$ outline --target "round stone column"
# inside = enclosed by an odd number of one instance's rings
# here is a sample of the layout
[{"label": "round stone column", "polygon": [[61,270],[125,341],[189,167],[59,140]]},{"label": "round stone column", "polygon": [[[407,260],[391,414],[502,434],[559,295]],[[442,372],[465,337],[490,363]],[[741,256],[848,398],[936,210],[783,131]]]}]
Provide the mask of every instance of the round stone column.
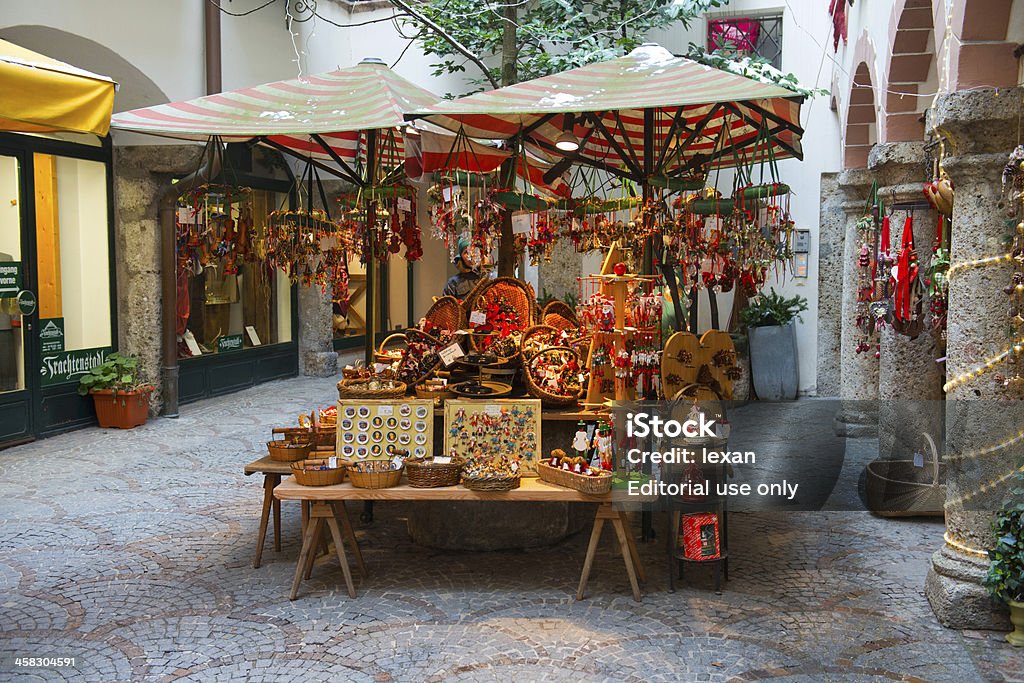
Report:
[{"label": "round stone column", "polygon": [[[943,355],[941,339],[933,333],[926,300],[924,304],[925,328],[915,340],[897,333],[891,325],[885,325],[880,332],[880,355],[878,380],[879,416],[879,455],[881,459],[912,459],[915,452],[924,452],[926,461],[930,454],[923,449],[923,433],[928,433],[937,443],[941,442],[944,429],[941,410],[943,367],[935,360]],[[925,167],[926,154],[923,142],[902,142],[875,145],[870,152],[869,167],[879,182],[879,194],[889,211],[894,205],[927,203],[921,189],[928,171]],[[922,279],[930,265],[937,220],[936,211],[929,209],[912,211],[914,239]],[[898,257],[907,210],[896,210],[890,216],[890,255]]]},{"label": "round stone column", "polygon": [[833,423],[837,434],[843,436],[868,436],[874,434],[877,428],[878,362],[873,352],[855,353],[862,332],[855,325],[857,304],[858,284],[857,256],[861,247],[855,224],[863,215],[871,184],[871,175],[864,169],[842,171],[839,177],[839,187],[844,196],[841,207],[846,216],[845,239],[843,258],[843,285],[841,313],[842,317],[840,349],[840,396],[843,404]]},{"label": "round stone column", "polygon": [[[947,463],[946,544],[936,553],[926,583],[926,594],[940,622],[955,628],[1006,628],[1006,608],[991,601],[981,583],[989,563],[982,552],[992,546],[991,519],[1007,489],[1000,479],[1013,470],[1022,450],[1020,443],[981,454],[979,450],[996,446],[1020,430],[1024,390],[997,385],[993,378],[998,369],[976,375],[947,391]],[[956,185],[952,232],[952,263],[1004,254],[1007,225],[1001,209],[1000,176],[1008,154],[1015,147],[1019,106],[1024,90],[956,92],[939,99],[935,113],[935,126],[945,138],[947,154],[944,167]],[[1002,264],[960,269],[950,280],[947,356],[947,382],[971,372],[1008,347],[1007,297],[1002,292],[1013,270],[1009,264]]]}]

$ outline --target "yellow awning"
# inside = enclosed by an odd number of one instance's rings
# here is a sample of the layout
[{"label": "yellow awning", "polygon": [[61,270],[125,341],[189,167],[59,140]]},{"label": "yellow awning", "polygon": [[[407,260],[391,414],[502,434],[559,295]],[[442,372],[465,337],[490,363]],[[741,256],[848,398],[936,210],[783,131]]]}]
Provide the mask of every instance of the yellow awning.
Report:
[{"label": "yellow awning", "polygon": [[116,84],[110,79],[50,58],[6,41],[0,40],[0,131],[21,132],[58,132],[65,131],[93,133],[102,137],[108,133]]}]

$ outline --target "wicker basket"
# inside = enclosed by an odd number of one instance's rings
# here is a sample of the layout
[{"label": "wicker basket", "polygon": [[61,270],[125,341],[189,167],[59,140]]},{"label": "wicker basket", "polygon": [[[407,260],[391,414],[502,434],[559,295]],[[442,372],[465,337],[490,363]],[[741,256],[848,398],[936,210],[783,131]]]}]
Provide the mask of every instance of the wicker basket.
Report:
[{"label": "wicker basket", "polygon": [[[488,281],[474,290],[467,299],[465,308],[469,311],[476,310],[485,310],[488,305],[501,299],[505,300],[515,312],[519,329],[525,330],[534,325],[537,316],[535,295],[531,285],[520,280],[510,277],[499,277]],[[478,344],[475,337],[471,337],[471,343]],[[479,351],[478,346],[473,347]]]},{"label": "wicker basket", "polygon": [[405,466],[409,485],[416,488],[429,488],[446,487],[458,485],[463,464],[457,460],[446,464],[434,462],[432,457],[420,460],[405,460]]},{"label": "wicker basket", "polygon": [[407,384],[394,380],[379,380],[381,386],[377,388],[371,388],[371,380],[341,380],[337,385],[339,398],[344,399],[395,399],[403,397],[406,393]]},{"label": "wicker basket", "polygon": [[520,346],[520,351],[524,362],[528,361],[538,352],[544,347],[553,345],[558,341],[559,330],[553,326],[544,324],[540,324],[532,326],[524,331]]},{"label": "wicker basket", "polygon": [[547,348],[536,354],[524,365],[523,372],[524,382],[530,395],[541,400],[543,404],[555,406],[571,406],[577,404],[583,388],[578,392],[572,395],[556,394],[540,386],[535,377],[535,364],[546,356],[556,354],[569,354],[569,360],[575,360],[579,365],[579,357],[571,347],[555,346]]},{"label": "wicker basket", "polygon": [[600,495],[607,494],[611,489],[613,476],[610,471],[597,476],[591,476],[583,475],[553,467],[546,463],[542,462],[537,464],[537,472],[540,479],[547,482],[593,495]]},{"label": "wicker basket", "polygon": [[312,447],[308,442],[292,442],[282,440],[267,442],[269,456],[271,460],[282,462],[290,462],[301,461],[307,457]]},{"label": "wicker basket", "polygon": [[931,468],[916,467],[912,460],[875,460],[865,467],[865,489],[867,506],[870,511],[884,517],[913,516],[943,516],[946,498],[945,467],[940,461],[937,448],[931,436],[924,433],[924,438],[931,453]]},{"label": "wicker basket", "polygon": [[390,364],[401,359],[405,349],[395,346],[388,347],[389,345],[408,341],[405,333],[393,333],[382,340],[374,355],[376,362],[381,363]]},{"label": "wicker basket", "polygon": [[309,459],[291,463],[291,470],[296,482],[305,486],[325,486],[343,483],[346,471],[345,465],[341,464],[332,469],[306,469],[309,468],[329,466],[329,461],[325,459]]},{"label": "wicker basket", "polygon": [[352,464],[348,469],[348,477],[354,487],[368,489],[380,489],[393,487],[398,485],[404,468],[392,469],[390,461],[363,461]]},{"label": "wicker basket", "polygon": [[542,323],[556,328],[560,331],[564,330],[577,329],[580,325],[577,315],[574,309],[567,304],[558,300],[554,300],[547,304],[544,308],[540,316]]},{"label": "wicker basket", "polygon": [[509,491],[520,487],[520,475],[513,475],[505,477],[484,477],[462,476],[462,484],[465,488],[476,491],[487,491],[492,492]]},{"label": "wicker basket", "polygon": [[[436,354],[443,347],[443,343],[437,338],[415,329],[408,329],[405,334],[407,342],[421,344],[425,344],[433,348],[436,360],[425,367],[419,368],[419,375],[406,377],[407,384],[412,385],[420,384],[428,378],[443,365],[440,356]],[[405,374],[411,374],[406,370],[407,360],[404,355],[398,370],[399,377],[405,377]]]},{"label": "wicker basket", "polygon": [[417,398],[423,399],[440,400],[444,400],[456,397],[456,394],[450,390],[447,386],[443,386],[438,389],[431,389],[422,383],[415,386],[415,391]]},{"label": "wicker basket", "polygon": [[424,317],[433,326],[452,332],[466,327],[466,313],[457,298],[450,296],[444,296],[437,299],[430,307]]}]

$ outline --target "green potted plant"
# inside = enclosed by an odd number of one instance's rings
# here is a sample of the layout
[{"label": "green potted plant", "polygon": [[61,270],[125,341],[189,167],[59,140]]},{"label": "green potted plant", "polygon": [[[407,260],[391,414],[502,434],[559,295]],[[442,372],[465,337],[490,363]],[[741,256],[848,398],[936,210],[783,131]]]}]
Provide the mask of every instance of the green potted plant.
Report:
[{"label": "green potted plant", "polygon": [[995,545],[989,552],[989,567],[984,584],[991,596],[1007,603],[1010,609],[1010,617],[1015,629],[1007,635],[1006,639],[1010,644],[1019,647],[1024,646],[1024,474],[1017,472],[1016,479],[1020,485],[1011,488],[1010,493],[993,520],[992,530],[996,540]]},{"label": "green potted plant", "polygon": [[80,379],[78,393],[83,396],[92,394],[98,422],[100,427],[111,427],[127,429],[144,424],[148,418],[149,398],[154,386],[143,380],[137,358],[114,352],[107,357],[104,363],[93,368]]},{"label": "green potted plant", "polygon": [[791,400],[797,397],[799,377],[797,350],[794,322],[808,306],[807,299],[801,296],[784,297],[771,288],[770,293],[762,293],[749,301],[748,306],[741,311],[740,317],[748,332],[752,385],[758,397],[767,400]]}]

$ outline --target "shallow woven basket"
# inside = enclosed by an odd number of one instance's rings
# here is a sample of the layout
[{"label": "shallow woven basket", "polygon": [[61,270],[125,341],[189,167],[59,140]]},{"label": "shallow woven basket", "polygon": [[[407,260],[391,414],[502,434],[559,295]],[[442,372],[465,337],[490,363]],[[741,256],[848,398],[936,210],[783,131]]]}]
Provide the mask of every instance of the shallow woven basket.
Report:
[{"label": "shallow woven basket", "polygon": [[343,464],[333,469],[317,470],[308,470],[303,468],[315,466],[328,466],[328,459],[308,459],[292,463],[291,470],[296,482],[305,486],[328,486],[342,483],[345,476],[346,468]]},{"label": "shallow woven basket", "polygon": [[368,489],[380,489],[393,487],[398,485],[404,468],[390,470],[390,461],[364,461],[352,464],[348,469],[348,477],[354,487]]},{"label": "shallow woven basket", "polygon": [[301,461],[307,457],[312,447],[309,443],[296,443],[282,440],[267,442],[269,456],[271,460],[282,462],[290,462]]},{"label": "shallow woven basket", "polygon": [[387,388],[370,389],[370,380],[341,380],[337,385],[339,398],[344,399],[390,399],[403,397],[406,393],[407,384],[394,380],[388,380],[394,386]]},{"label": "shallow woven basket", "polygon": [[579,357],[573,348],[561,346],[547,348],[533,356],[530,361],[524,364],[523,373],[524,380],[528,393],[535,398],[540,398],[543,404],[555,406],[569,406],[578,404],[580,394],[567,395],[554,393],[540,386],[534,377],[534,364],[544,356],[553,353],[569,353],[579,364]]},{"label": "shallow woven basket", "polygon": [[[407,341],[422,342],[433,345],[435,351],[439,351],[442,347],[441,341],[435,337],[416,329],[408,329],[405,334]],[[427,379],[443,365],[439,355],[435,362],[426,371],[421,373],[418,377],[410,378],[409,385],[416,385],[421,383]],[[406,361],[404,356],[399,367],[399,376],[402,376],[402,371]]]},{"label": "shallow woven basket", "polygon": [[405,460],[405,466],[409,485],[416,488],[431,488],[455,486],[459,483],[463,464],[457,460],[447,464],[433,462],[432,458],[418,460]]},{"label": "shallow woven basket", "polygon": [[537,464],[537,472],[540,479],[544,481],[592,495],[600,495],[607,494],[611,489],[613,474],[609,472],[596,476],[587,476],[553,467],[543,462]]},{"label": "shallow woven basket", "polygon": [[435,390],[428,389],[424,384],[419,384],[415,386],[415,391],[417,398],[423,399],[444,400],[452,398],[456,398],[457,395],[445,386],[439,389]]},{"label": "shallow woven basket", "polygon": [[430,307],[424,317],[431,324],[442,329],[452,332],[466,327],[466,313],[459,301],[455,297],[445,296],[437,299]]},{"label": "shallow woven basket", "polygon": [[520,475],[513,475],[506,477],[482,477],[462,476],[462,484],[465,488],[476,491],[487,491],[496,492],[513,490],[520,487]]}]

